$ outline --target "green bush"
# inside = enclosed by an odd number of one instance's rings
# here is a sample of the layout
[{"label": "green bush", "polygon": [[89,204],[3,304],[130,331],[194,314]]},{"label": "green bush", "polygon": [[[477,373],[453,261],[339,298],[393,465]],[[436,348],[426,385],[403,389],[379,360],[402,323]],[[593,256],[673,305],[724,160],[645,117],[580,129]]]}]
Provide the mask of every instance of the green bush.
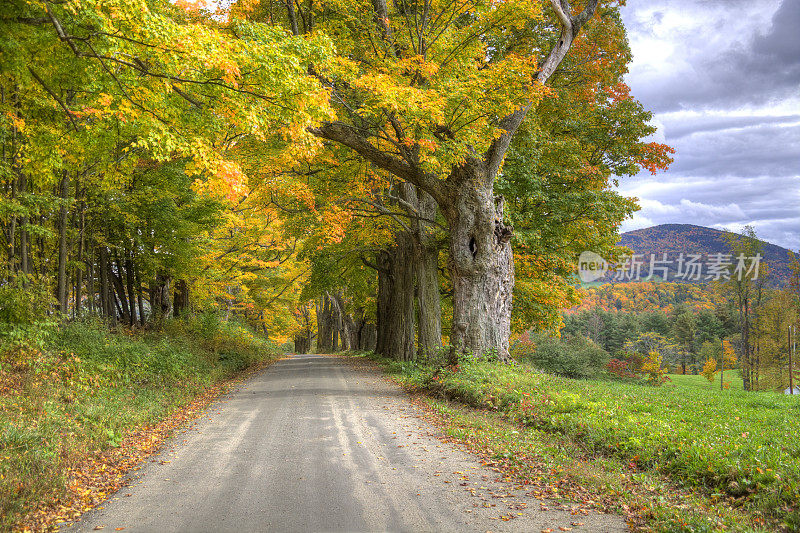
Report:
[{"label": "green bush", "polygon": [[32,325],[45,320],[49,311],[53,308],[55,301],[50,291],[48,282],[44,280],[37,280],[33,279],[26,282],[22,276],[16,276],[8,283],[0,284],[0,326],[6,326],[15,325],[19,326]]},{"label": "green bush", "polygon": [[23,363],[23,353],[42,348],[55,323],[47,314],[53,307],[55,301],[46,282],[31,280],[26,283],[21,276],[5,284],[0,285],[0,369],[3,363]]},{"label": "green bush", "polygon": [[610,358],[608,353],[592,341],[580,335],[565,335],[562,339],[545,334],[537,334],[523,335],[511,350],[511,355],[519,361],[529,363],[536,368],[543,371],[570,378],[591,378],[601,376]]}]

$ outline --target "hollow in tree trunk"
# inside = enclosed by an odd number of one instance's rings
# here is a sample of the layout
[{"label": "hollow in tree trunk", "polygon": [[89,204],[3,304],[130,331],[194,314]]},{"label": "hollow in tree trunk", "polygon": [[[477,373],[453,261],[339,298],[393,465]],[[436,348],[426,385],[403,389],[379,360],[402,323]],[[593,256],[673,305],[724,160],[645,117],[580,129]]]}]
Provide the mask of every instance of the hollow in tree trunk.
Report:
[{"label": "hollow in tree trunk", "polygon": [[451,230],[449,268],[453,285],[453,320],[451,336],[451,344],[456,350],[475,353],[495,352],[500,359],[504,360],[508,358],[514,276],[513,256],[510,241],[513,229],[503,223],[503,199],[493,195],[492,180],[488,179],[481,164],[463,166],[457,170],[456,182],[468,181],[474,183],[472,187],[457,187],[452,190],[454,194],[453,202],[444,212]]}]

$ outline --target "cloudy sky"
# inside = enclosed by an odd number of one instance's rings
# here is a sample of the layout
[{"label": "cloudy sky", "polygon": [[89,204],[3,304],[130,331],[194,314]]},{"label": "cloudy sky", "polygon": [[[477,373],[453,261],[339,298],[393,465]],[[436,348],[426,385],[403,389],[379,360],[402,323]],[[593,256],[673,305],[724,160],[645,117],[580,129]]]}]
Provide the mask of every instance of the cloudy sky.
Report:
[{"label": "cloudy sky", "polygon": [[676,148],[675,161],[668,171],[652,177],[648,172],[622,181],[620,191],[639,198],[642,209],[622,226],[624,231],[665,223],[689,223],[737,231],[745,224],[752,224],[762,239],[796,250],[800,247],[800,0],[630,0],[622,10],[635,58],[626,79],[636,97],[654,114],[654,123],[660,128],[656,138]]}]

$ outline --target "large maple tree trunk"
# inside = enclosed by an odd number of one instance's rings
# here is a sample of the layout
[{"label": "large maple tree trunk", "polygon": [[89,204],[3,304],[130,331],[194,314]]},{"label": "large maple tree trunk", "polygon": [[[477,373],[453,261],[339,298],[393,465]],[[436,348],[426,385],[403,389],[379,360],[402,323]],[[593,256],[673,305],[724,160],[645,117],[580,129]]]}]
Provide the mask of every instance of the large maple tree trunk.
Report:
[{"label": "large maple tree trunk", "polygon": [[411,217],[412,242],[414,247],[414,275],[416,283],[417,311],[417,356],[422,357],[433,355],[442,345],[442,315],[441,296],[439,292],[439,248],[436,242],[436,232],[434,223],[438,210],[438,206],[432,196],[416,186],[406,183],[401,190],[403,198],[417,211],[409,213]]},{"label": "large maple tree trunk", "polygon": [[456,179],[457,187],[452,188],[453,202],[444,212],[451,230],[449,267],[453,285],[453,316],[451,344],[456,350],[478,354],[492,352],[505,361],[508,357],[514,275],[513,255],[510,243],[512,229],[503,223],[503,199],[493,195],[492,180],[486,178],[482,168],[478,164],[457,169]]},{"label": "large maple tree trunk", "polygon": [[441,298],[439,290],[438,255],[438,250],[431,250],[423,246],[417,255],[415,265],[416,270],[418,313],[418,355],[423,358],[435,354],[442,345],[441,312]]},{"label": "large maple tree trunk", "polygon": [[414,248],[410,236],[401,231],[397,237],[395,244],[390,251],[379,255],[378,320],[378,333],[376,353],[398,360],[411,360],[414,356],[414,273],[413,262]]}]

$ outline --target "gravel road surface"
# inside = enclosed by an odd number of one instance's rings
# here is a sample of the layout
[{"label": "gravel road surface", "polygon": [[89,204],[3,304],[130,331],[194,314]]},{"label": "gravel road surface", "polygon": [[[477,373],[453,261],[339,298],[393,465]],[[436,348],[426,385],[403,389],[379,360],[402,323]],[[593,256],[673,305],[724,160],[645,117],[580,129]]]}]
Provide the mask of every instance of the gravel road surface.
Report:
[{"label": "gravel road surface", "polygon": [[211,407],[194,426],[180,431],[130,479],[130,484],[111,497],[104,507],[87,513],[69,531],[119,530],[152,532],[249,531],[307,532],[318,531],[530,531],[538,533],[544,530],[586,532],[626,531],[622,517],[597,513],[572,515],[568,506],[538,500],[510,484],[495,480],[499,475],[456,446],[437,439],[437,430],[420,418],[420,409],[412,404],[402,390],[372,370],[356,367],[338,357],[299,355],[278,362],[247,381]]}]

